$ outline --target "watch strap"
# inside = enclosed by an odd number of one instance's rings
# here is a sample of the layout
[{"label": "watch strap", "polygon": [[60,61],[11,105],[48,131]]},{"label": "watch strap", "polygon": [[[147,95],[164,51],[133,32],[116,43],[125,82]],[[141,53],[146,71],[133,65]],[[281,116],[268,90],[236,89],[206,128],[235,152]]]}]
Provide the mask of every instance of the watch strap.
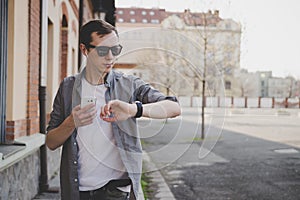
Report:
[{"label": "watch strap", "polygon": [[138,118],[142,117],[143,111],[143,107],[141,102],[137,101],[135,102],[137,107],[137,112],[135,116],[134,117],[134,118]]}]

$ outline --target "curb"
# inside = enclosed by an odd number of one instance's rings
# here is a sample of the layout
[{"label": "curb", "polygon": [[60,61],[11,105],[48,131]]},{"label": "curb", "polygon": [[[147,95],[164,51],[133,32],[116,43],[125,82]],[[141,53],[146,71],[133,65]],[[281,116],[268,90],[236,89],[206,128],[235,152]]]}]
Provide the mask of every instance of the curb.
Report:
[{"label": "curb", "polygon": [[154,163],[151,159],[147,152],[143,151],[143,160],[145,163],[145,167],[148,172],[149,170],[149,177],[152,178],[151,183],[152,183],[158,186],[158,191],[156,191],[155,198],[166,200],[175,200],[175,198],[172,193],[165,180],[160,172],[157,168]]}]

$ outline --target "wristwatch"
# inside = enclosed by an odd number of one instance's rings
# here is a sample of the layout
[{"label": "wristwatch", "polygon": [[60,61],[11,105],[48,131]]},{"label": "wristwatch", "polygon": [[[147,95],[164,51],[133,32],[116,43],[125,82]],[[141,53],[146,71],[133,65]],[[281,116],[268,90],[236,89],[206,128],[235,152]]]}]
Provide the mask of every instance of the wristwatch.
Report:
[{"label": "wristwatch", "polygon": [[143,112],[143,107],[141,102],[139,101],[134,102],[136,103],[137,108],[137,112],[135,116],[133,117],[136,118],[140,118],[142,116]]}]

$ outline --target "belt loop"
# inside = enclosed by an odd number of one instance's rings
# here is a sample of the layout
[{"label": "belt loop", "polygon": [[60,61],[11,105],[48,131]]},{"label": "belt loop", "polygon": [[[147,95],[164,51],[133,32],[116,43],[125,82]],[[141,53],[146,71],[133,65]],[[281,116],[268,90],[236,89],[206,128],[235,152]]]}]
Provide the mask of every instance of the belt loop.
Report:
[{"label": "belt loop", "polygon": [[88,199],[93,200],[94,198],[94,191],[89,191],[89,196],[90,198]]}]

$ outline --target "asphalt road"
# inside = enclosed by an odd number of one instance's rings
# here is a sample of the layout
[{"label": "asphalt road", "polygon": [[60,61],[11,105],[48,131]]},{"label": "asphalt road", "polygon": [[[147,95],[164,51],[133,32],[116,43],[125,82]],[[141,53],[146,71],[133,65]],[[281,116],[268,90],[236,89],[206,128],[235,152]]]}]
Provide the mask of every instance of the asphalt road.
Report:
[{"label": "asphalt road", "polygon": [[[141,135],[143,136],[143,147],[163,175],[176,199],[181,200],[215,200],[232,199],[241,200],[245,199],[296,200],[300,199],[300,149],[295,145],[290,145],[289,141],[299,144],[300,125],[296,125],[300,118],[296,116],[279,116],[273,115],[255,116],[236,115],[227,116],[215,115],[215,124],[207,115],[207,122],[211,122],[206,127],[206,140],[200,140],[200,121],[197,113],[190,110],[183,113],[183,117],[170,120],[166,123],[162,120],[143,120],[139,121]],[[279,130],[285,133],[285,128],[288,132],[284,138]],[[264,130],[268,132],[264,136]]]}]

